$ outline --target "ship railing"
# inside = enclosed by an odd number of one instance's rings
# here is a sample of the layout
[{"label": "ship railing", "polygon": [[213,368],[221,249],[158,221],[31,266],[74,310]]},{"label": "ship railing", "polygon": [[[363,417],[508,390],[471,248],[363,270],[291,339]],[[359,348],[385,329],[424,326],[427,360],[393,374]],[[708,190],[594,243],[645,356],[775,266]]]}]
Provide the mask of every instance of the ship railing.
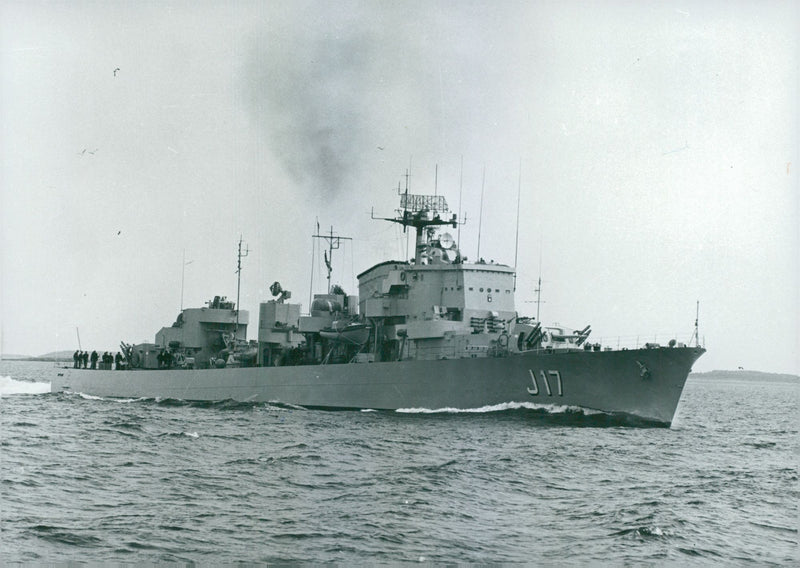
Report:
[{"label": "ship railing", "polygon": [[595,346],[600,345],[599,350],[617,350],[649,348],[669,347],[672,341],[674,346],[696,346],[696,337],[692,334],[682,334],[658,333],[654,334],[611,335],[596,337],[591,335],[584,345],[590,346],[594,350],[598,350]]}]

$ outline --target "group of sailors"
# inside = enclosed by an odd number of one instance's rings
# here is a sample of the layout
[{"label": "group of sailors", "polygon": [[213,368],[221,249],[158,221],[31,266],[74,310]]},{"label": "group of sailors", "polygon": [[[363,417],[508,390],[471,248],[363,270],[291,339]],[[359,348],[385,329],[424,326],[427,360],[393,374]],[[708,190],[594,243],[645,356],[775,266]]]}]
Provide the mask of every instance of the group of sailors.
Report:
[{"label": "group of sailors", "polygon": [[125,358],[119,351],[115,355],[107,351],[100,355],[95,350],[90,354],[86,351],[76,350],[73,355],[74,369],[100,369],[111,370],[115,366],[116,370],[122,370],[125,366]]},{"label": "group of sailors", "polygon": [[171,368],[174,361],[174,357],[172,353],[167,349],[162,350],[164,351],[159,351],[157,358],[159,369],[164,368],[168,369]]}]

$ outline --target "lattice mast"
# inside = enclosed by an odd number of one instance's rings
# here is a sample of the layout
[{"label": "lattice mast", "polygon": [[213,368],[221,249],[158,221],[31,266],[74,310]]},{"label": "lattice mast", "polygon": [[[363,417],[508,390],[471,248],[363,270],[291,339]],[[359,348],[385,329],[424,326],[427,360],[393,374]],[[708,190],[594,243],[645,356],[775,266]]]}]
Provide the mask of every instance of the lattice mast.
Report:
[{"label": "lattice mast", "polygon": [[423,264],[423,253],[428,247],[434,235],[437,226],[450,225],[455,229],[460,223],[455,213],[448,219],[449,208],[445,196],[435,195],[410,194],[408,184],[409,175],[407,171],[405,175],[406,180],[405,189],[402,191],[398,183],[398,194],[400,198],[400,207],[397,211],[399,217],[391,218],[372,217],[372,218],[385,220],[403,225],[404,233],[409,226],[416,228],[416,238],[414,264]]}]

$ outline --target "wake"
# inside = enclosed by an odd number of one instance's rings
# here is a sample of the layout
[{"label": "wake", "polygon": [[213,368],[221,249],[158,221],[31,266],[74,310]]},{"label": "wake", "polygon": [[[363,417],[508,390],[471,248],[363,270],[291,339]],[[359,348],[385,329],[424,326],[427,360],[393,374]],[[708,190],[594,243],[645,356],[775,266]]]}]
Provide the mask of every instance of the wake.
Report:
[{"label": "wake", "polygon": [[51,382],[34,382],[14,379],[8,376],[0,376],[0,398],[12,395],[41,394],[50,393],[51,389]]}]

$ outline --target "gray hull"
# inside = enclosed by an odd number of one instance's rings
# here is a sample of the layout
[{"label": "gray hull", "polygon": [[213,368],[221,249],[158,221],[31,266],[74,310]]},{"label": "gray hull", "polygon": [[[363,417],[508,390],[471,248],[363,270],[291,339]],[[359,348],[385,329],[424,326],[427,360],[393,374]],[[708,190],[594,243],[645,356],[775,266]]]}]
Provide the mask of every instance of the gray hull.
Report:
[{"label": "gray hull", "polygon": [[393,410],[407,408],[477,408],[505,403],[531,402],[541,404],[572,405],[609,412],[621,412],[664,423],[671,423],[692,364],[705,350],[701,348],[681,347],[597,352],[529,352],[498,358],[457,359],[433,361],[414,361],[329,365],[192,370],[112,371],[62,369],[52,381],[51,392],[70,391],[105,397],[136,397],[206,401],[227,400],[282,403],[321,408]]}]

